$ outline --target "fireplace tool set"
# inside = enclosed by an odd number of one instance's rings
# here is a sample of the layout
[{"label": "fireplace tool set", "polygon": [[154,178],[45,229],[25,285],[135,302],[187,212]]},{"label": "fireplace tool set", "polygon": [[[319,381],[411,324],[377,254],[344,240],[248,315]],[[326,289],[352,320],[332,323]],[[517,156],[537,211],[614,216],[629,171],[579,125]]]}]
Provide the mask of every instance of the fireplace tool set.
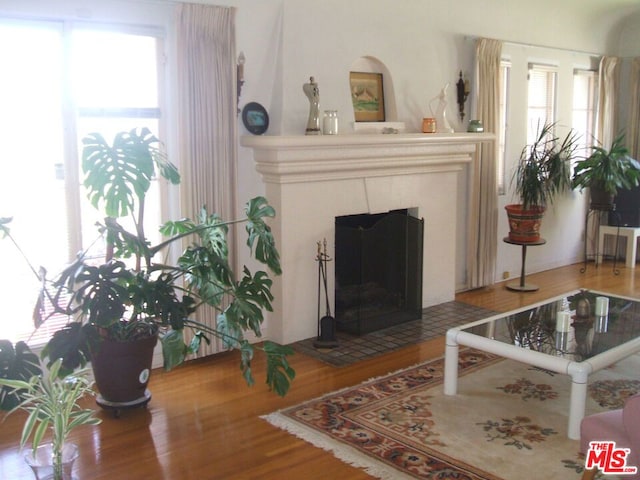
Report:
[{"label": "fireplace tool set", "polygon": [[[328,292],[327,279],[327,263],[330,259],[327,253],[327,242],[325,238],[322,242],[317,242],[317,253],[316,260],[319,266],[318,277],[318,335],[313,347],[320,348],[334,348],[338,346],[336,335],[336,320],[331,314]],[[325,315],[321,317],[321,285],[323,286],[326,309]]]}]

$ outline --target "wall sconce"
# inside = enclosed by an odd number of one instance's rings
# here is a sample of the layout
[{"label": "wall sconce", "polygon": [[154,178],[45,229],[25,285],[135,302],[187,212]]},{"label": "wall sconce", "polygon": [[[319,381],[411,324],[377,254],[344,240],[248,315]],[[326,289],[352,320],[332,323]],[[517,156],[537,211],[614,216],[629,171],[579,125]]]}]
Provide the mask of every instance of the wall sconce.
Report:
[{"label": "wall sconce", "polygon": [[459,79],[456,84],[457,88],[457,104],[458,102],[460,120],[463,121],[465,115],[464,111],[465,103],[470,92],[470,85],[468,79],[464,78],[461,70],[460,72]]},{"label": "wall sconce", "polygon": [[238,57],[237,62],[237,97],[238,113],[240,112],[239,103],[239,99],[241,94],[241,90],[244,83],[244,66],[246,59],[244,53],[241,51]]}]

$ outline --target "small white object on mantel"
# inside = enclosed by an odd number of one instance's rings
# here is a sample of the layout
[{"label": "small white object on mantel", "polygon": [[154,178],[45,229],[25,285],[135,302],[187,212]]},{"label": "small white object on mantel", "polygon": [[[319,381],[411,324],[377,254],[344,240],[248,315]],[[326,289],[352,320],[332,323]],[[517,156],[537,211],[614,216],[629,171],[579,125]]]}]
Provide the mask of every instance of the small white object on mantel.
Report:
[{"label": "small white object on mantel", "polygon": [[354,133],[361,134],[369,134],[392,133],[405,133],[406,131],[405,122],[353,122],[354,129]]}]

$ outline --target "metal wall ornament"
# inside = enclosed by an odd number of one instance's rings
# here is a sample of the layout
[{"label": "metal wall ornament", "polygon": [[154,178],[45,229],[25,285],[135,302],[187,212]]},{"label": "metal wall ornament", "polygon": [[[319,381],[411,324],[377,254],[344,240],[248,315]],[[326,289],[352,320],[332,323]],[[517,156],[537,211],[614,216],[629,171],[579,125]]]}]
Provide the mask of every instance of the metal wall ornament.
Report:
[{"label": "metal wall ornament", "polygon": [[465,114],[465,103],[470,93],[470,84],[468,79],[463,77],[462,71],[460,71],[458,80],[456,84],[457,92],[457,101],[459,109],[459,116],[461,121],[463,121]]}]

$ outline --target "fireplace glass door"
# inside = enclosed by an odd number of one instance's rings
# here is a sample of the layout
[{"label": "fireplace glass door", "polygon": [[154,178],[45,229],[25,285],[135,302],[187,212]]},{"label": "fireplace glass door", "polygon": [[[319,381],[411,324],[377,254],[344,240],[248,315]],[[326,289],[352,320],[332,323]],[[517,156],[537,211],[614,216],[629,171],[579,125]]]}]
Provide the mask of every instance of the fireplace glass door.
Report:
[{"label": "fireplace glass door", "polygon": [[336,282],[335,295],[337,329],[355,334],[367,333],[421,317],[422,305],[422,282],[424,221],[410,215],[408,210],[396,210],[386,213],[343,216],[336,218],[335,267]]}]

